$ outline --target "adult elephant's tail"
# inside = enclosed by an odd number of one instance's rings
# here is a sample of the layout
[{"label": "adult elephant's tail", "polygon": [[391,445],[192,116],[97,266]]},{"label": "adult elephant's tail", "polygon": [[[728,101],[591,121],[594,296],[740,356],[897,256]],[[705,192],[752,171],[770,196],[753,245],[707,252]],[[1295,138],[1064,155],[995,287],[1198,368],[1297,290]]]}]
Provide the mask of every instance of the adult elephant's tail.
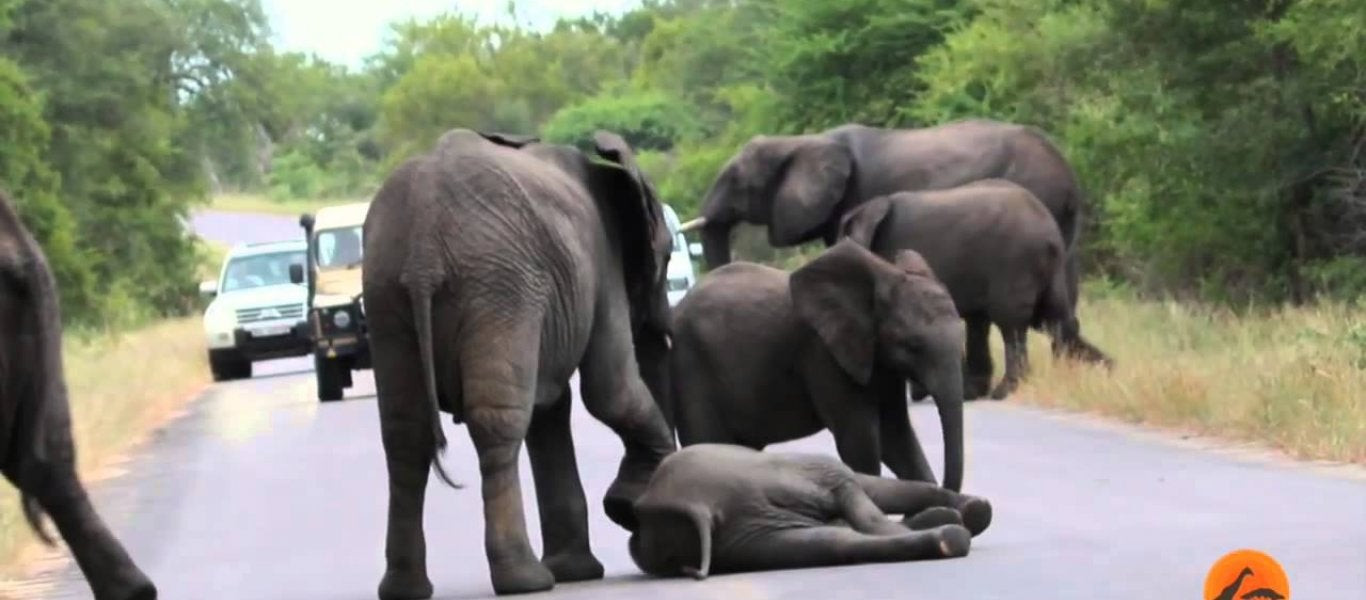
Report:
[{"label": "adult elephant's tail", "polygon": [[410,288],[414,321],[422,368],[424,384],[429,404],[431,424],[434,444],[433,449],[432,464],[439,478],[450,487],[458,489],[464,487],[454,481],[445,470],[440,457],[448,445],[440,420],[440,409],[437,391],[432,333],[431,299],[433,294],[430,289],[425,287]]}]

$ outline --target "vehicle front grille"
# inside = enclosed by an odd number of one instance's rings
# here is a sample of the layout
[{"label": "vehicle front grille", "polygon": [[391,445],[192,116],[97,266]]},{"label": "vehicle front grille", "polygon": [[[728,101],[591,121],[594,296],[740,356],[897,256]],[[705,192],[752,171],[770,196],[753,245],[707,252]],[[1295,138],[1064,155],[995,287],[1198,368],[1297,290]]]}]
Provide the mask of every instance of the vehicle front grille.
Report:
[{"label": "vehicle front grille", "polygon": [[242,324],[283,319],[302,320],[304,312],[303,306],[298,304],[280,305],[236,310],[237,322]]}]

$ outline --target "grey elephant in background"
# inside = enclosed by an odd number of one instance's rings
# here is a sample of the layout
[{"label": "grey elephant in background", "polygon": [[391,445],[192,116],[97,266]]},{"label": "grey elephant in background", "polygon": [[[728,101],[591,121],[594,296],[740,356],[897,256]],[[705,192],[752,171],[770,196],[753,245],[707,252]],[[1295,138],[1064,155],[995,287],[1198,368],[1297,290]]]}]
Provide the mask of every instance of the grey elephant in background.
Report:
[{"label": "grey elephant in background", "polygon": [[[1007,180],[988,179],[945,190],[902,192],[876,198],[847,214],[841,221],[840,233],[887,259],[910,249],[921,255],[952,296],[957,311],[966,321],[967,337],[965,399],[976,399],[988,393],[994,365],[987,344],[992,323],[1000,329],[1005,345],[1006,368],[1004,378],[989,395],[999,400],[1010,394],[1029,371],[1025,336],[1029,327],[1045,329],[1053,335],[1055,355],[1065,353],[1093,362],[1109,364],[1111,360],[1066,324],[1075,321],[1074,306],[1067,295],[1065,242],[1045,206],[1028,190]],[[913,395],[934,394],[933,390],[917,389]]]},{"label": "grey elephant in background", "polygon": [[0,472],[20,490],[23,516],[45,544],[55,544],[41,524],[42,513],[49,514],[70,550],[97,600],[153,600],[159,594],[154,584],[136,564],[96,512],[76,471],[69,402],[62,358],[62,327],[57,289],[44,252],[19,219],[8,196],[0,193],[0,318],[4,319],[0,337]]},{"label": "grey elephant in background", "polygon": [[[364,228],[363,291],[372,342],[382,433],[390,484],[385,574],[378,589],[381,599],[429,598],[433,592],[427,573],[422,504],[430,465],[449,483],[436,454],[446,444],[439,420],[441,410],[467,425],[478,456],[484,506],[485,549],[496,594],[544,591],[561,582],[600,578],[604,569],[590,550],[586,504],[570,434],[570,375],[578,369],[585,408],[622,438],[626,454],[603,502],[607,515],[622,527],[634,528],[633,506],[659,462],[676,447],[651,390],[662,390],[670,321],[663,279],[671,244],[662,209],[625,143],[617,134],[598,132],[595,158],[571,147],[460,129],[447,132],[429,153],[405,162],[387,179],[371,204]],[[528,543],[517,459],[525,440],[536,485],[544,554],[539,561]]]},{"label": "grey elephant in background", "polygon": [[731,443],[756,449],[830,429],[842,460],[857,472],[877,476],[883,462],[900,478],[932,482],[936,481],[911,425],[905,403],[905,382],[909,379],[933,391],[945,440],[943,486],[958,491],[963,478],[962,367],[964,335],[962,322],[947,291],[916,252],[902,252],[887,262],[854,242],[845,239],[793,273],[742,261],[713,270],[675,307],[674,336],[670,365],[673,390],[666,413],[672,414],[680,444]]},{"label": "grey elephant in background", "polygon": [[[639,524],[629,540],[630,554],[637,566],[648,574],[664,577],[686,575],[700,579],[719,573],[962,557],[969,553],[972,537],[982,533],[991,523],[992,507],[986,499],[957,493],[929,483],[898,480],[858,474],[831,457],[816,454],[763,452],[726,444],[701,444],[683,448],[664,460],[635,506]],[[887,518],[887,513],[906,515],[901,523]]]},{"label": "grey elephant in background", "polygon": [[[891,129],[848,124],[813,134],[786,136],[755,136],[721,170],[704,199],[699,217],[682,225],[682,231],[700,229],[707,266],[713,269],[731,261],[730,234],[735,225],[742,222],[767,227],[769,245],[785,248],[820,239],[828,246],[835,244],[839,222],[844,215],[871,199],[896,192],[945,189],[988,178],[1002,178],[1020,184],[1040,199],[1059,227],[1067,254],[1066,290],[1070,304],[1077,305],[1079,276],[1075,247],[1085,201],[1077,177],[1057,147],[1038,128],[993,120],[969,119],[919,129]],[[1074,320],[1066,326],[1079,332],[1080,325]]]}]

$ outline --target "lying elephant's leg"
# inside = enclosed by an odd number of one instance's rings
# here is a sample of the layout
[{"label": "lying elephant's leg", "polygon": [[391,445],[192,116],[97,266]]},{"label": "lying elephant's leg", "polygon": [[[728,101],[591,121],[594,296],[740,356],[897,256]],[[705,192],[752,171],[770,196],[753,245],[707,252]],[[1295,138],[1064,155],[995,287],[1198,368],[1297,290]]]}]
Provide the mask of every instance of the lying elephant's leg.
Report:
[{"label": "lying elephant's leg", "polygon": [[1027,328],[1023,326],[1003,325],[1001,329],[1004,340],[1006,360],[1006,370],[1003,379],[991,393],[991,398],[998,400],[1005,398],[1014,392],[1020,382],[1028,375],[1029,367],[1026,342]]},{"label": "lying elephant's leg", "polygon": [[718,557],[713,562],[713,572],[735,572],[831,566],[862,563],[925,560],[966,556],[970,548],[971,536],[962,526],[950,525],[926,531],[912,531],[900,526],[896,535],[871,535],[843,527],[829,525],[773,531]]},{"label": "lying elephant's leg", "polygon": [[603,578],[603,566],[592,554],[589,542],[587,505],[576,461],[570,425],[572,395],[567,386],[553,404],[538,408],[533,415],[526,442],[535,483],[543,543],[543,563],[554,575],[557,583]]},{"label": "lying elephant's leg", "polygon": [[958,493],[936,485],[924,482],[902,480],[855,474],[855,480],[879,510],[885,513],[913,516],[933,507],[946,507],[956,509],[961,513],[964,524],[974,535],[978,535],[988,527],[992,518],[992,508],[989,502],[983,498]]},{"label": "lying elephant's leg", "polygon": [[479,461],[485,530],[484,541],[493,587],[497,595],[549,590],[554,587],[554,576],[535,556],[527,537],[517,458],[530,425],[539,355],[539,318],[517,319],[518,324],[536,324],[517,329],[505,328],[469,333],[466,346],[462,350],[461,370],[466,421]]},{"label": "lying elephant's leg", "polygon": [[947,525],[964,525],[962,515],[956,509],[947,507],[932,507],[923,510],[913,515],[906,515],[901,522],[903,526],[916,530],[925,530]]},{"label": "lying elephant's leg", "polygon": [[623,441],[625,453],[616,478],[606,492],[604,500],[604,511],[612,521],[627,530],[634,531],[637,525],[633,507],[634,501],[643,494],[650,478],[663,458],[675,450],[674,437],[662,412],[642,379],[632,348],[634,343],[629,326],[629,315],[623,298],[615,309],[600,311],[580,370],[583,400],[590,414],[613,430]]}]

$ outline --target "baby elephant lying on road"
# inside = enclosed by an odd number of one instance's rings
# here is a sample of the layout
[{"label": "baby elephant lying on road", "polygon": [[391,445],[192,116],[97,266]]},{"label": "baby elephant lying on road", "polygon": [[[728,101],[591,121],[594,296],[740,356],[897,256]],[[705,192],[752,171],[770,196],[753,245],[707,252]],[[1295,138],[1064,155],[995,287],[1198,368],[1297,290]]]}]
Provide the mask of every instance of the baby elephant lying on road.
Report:
[{"label": "baby elephant lying on road", "polygon": [[[960,494],[926,482],[898,480],[856,473],[835,458],[812,454],[763,452],[728,444],[698,444],[678,450],[663,461],[635,506],[638,524],[628,544],[632,558],[644,572],[659,576],[689,575],[699,579],[718,573],[961,557],[969,552],[970,538],[988,528],[993,512],[986,499]],[[887,518],[887,512],[907,515],[901,523]]]}]

